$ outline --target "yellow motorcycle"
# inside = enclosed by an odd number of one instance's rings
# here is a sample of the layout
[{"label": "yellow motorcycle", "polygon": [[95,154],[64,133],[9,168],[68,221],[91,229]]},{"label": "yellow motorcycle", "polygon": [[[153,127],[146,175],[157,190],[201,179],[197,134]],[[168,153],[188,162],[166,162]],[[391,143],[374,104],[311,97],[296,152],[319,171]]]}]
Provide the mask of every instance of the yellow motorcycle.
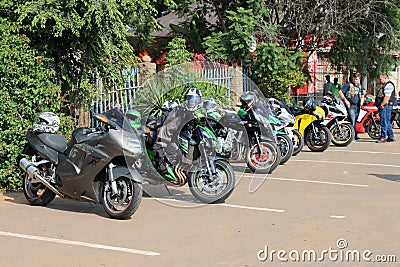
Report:
[{"label": "yellow motorcycle", "polygon": [[305,143],[311,151],[320,152],[325,151],[329,146],[332,138],[330,130],[326,126],[322,124],[325,118],[325,112],[322,108],[318,106],[316,101],[310,98],[304,101],[304,108],[296,108],[292,107],[291,110],[296,120],[294,127],[303,135]]}]

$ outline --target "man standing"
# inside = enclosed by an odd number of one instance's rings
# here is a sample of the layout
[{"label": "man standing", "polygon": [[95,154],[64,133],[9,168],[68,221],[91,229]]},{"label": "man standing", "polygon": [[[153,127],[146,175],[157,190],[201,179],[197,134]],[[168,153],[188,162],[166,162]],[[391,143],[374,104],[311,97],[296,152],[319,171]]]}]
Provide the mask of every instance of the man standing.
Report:
[{"label": "man standing", "polygon": [[324,83],[323,90],[323,96],[326,96],[328,92],[329,91],[330,91],[332,84],[330,80],[330,75],[326,75],[325,77],[326,79],[326,83]]},{"label": "man standing", "polygon": [[365,90],[361,87],[360,80],[361,76],[358,72],[351,75],[351,82],[344,85],[339,92],[339,96],[343,99],[345,104],[347,108],[349,118],[351,122],[356,133],[355,137],[355,141],[357,141],[358,137],[356,129],[356,122],[359,112],[361,106],[363,105],[364,101]]},{"label": "man standing", "polygon": [[381,133],[380,139],[375,142],[379,143],[392,142],[394,141],[394,134],[392,129],[392,125],[390,121],[391,114],[394,105],[397,105],[397,100],[395,96],[395,87],[393,83],[389,79],[387,74],[381,74],[379,78],[382,85],[382,87],[378,90],[377,95],[375,99],[375,106],[377,106],[379,110]]},{"label": "man standing", "polygon": [[333,85],[332,83],[330,91],[338,98],[340,97],[338,91],[339,93],[339,91],[341,88],[341,84],[338,83],[338,79],[336,76],[334,79]]}]

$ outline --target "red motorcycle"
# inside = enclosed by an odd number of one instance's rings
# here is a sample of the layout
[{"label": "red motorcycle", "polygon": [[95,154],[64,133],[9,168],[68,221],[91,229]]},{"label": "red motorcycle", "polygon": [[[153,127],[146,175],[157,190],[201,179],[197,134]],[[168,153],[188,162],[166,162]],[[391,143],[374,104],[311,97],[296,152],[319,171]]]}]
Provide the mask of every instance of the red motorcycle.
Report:
[{"label": "red motorcycle", "polygon": [[369,136],[373,139],[379,139],[380,137],[381,132],[380,119],[379,115],[378,108],[375,106],[373,101],[368,99],[365,104],[361,107],[357,120],[356,125],[356,132],[359,133],[368,133]]}]

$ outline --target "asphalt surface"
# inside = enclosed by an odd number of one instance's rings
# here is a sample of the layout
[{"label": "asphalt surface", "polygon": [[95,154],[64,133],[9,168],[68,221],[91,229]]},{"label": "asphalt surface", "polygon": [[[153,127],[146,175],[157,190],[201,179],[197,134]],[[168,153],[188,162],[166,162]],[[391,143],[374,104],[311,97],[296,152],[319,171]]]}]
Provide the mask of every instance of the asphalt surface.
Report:
[{"label": "asphalt surface", "polygon": [[[145,190],[154,197],[144,197],[138,210],[129,221],[111,220],[100,205],[93,205],[57,198],[46,207],[30,207],[21,192],[0,192],[0,266],[206,266],[399,266],[394,261],[400,262],[400,159],[399,142],[377,144],[366,135],[361,135],[361,141],[342,148],[331,146],[323,153],[310,152],[306,146],[298,155],[279,167],[271,175],[254,175],[244,169],[241,163],[235,164],[237,183],[235,190],[225,203],[216,205],[202,205],[193,198],[187,188],[169,187],[169,191],[163,187],[144,185]],[[400,141],[400,131],[396,128],[396,135]]]}]

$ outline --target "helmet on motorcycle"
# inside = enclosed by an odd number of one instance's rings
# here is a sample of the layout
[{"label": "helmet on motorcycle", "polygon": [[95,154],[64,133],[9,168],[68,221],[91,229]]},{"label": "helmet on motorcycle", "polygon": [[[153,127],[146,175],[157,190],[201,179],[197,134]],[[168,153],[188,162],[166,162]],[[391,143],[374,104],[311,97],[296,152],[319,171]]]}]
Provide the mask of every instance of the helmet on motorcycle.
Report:
[{"label": "helmet on motorcycle", "polygon": [[242,108],[246,111],[248,111],[258,99],[257,95],[253,92],[251,91],[247,91],[249,92],[245,92],[240,98],[240,101],[242,105]]},{"label": "helmet on motorcycle", "polygon": [[209,98],[205,100],[204,101],[204,109],[208,112],[213,112],[215,111],[217,106],[216,102],[213,98]]},{"label": "helmet on motorcycle", "polygon": [[311,98],[306,99],[303,103],[304,103],[304,108],[307,112],[312,113],[316,108],[317,104],[315,100]]},{"label": "helmet on motorcycle", "polygon": [[333,105],[333,101],[331,97],[327,96],[324,96],[321,102],[326,104],[329,105]]},{"label": "helmet on motorcycle", "polygon": [[281,110],[281,106],[280,101],[274,98],[270,98],[268,101],[269,104],[271,108],[275,113],[279,114]]},{"label": "helmet on motorcycle", "polygon": [[161,110],[164,112],[169,112],[173,110],[174,108],[178,106],[178,103],[176,101],[172,100],[167,100],[169,101],[165,101],[161,107]]},{"label": "helmet on motorcycle", "polygon": [[34,132],[43,133],[57,133],[58,130],[60,125],[60,120],[58,116],[52,112],[43,112],[39,114],[39,122],[33,124],[33,130]]},{"label": "helmet on motorcycle", "polygon": [[185,93],[184,98],[184,107],[188,110],[192,112],[202,107],[203,105],[203,100],[201,91],[199,89],[192,87],[194,88],[191,88]]},{"label": "helmet on motorcycle", "polygon": [[141,116],[141,115],[138,111],[133,109],[134,110],[128,110],[126,113],[126,117],[129,121],[130,125],[135,128],[138,128],[140,126]]}]

